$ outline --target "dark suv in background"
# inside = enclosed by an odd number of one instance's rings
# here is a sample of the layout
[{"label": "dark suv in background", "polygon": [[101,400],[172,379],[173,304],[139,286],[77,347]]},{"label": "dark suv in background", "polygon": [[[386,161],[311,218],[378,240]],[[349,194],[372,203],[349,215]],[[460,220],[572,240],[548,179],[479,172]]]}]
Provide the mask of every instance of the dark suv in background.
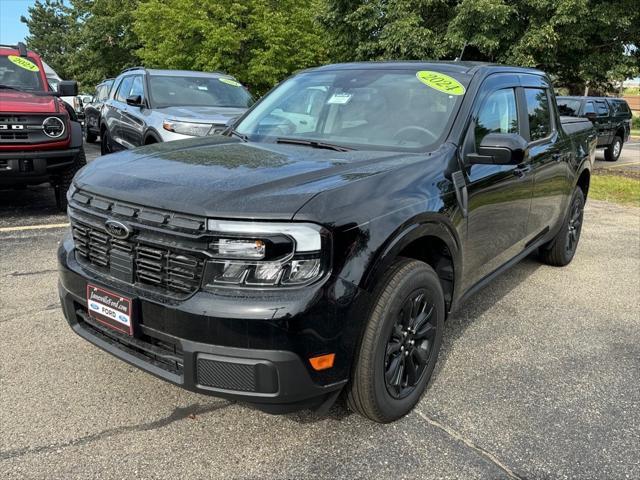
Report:
[{"label": "dark suv in background", "polygon": [[101,151],[103,155],[115,151],[155,143],[215,134],[224,131],[229,121],[243,114],[253,102],[251,94],[234,78],[226,74],[171,70],[156,70],[134,67],[124,71],[116,79],[102,108],[100,125]]},{"label": "dark suv in background", "polygon": [[106,79],[96,86],[96,90],[91,102],[85,104],[85,139],[88,143],[92,143],[96,141],[97,137],[100,133],[101,117],[102,109],[105,102],[108,98],[111,87],[113,85],[114,79]]},{"label": "dark suv in background", "polygon": [[628,141],[630,133],[632,113],[626,101],[618,98],[597,97],[563,96],[557,98],[558,107],[561,115],[577,117],[585,117],[592,121],[598,133],[598,148],[605,148],[604,154],[607,161],[618,161],[624,143]]}]

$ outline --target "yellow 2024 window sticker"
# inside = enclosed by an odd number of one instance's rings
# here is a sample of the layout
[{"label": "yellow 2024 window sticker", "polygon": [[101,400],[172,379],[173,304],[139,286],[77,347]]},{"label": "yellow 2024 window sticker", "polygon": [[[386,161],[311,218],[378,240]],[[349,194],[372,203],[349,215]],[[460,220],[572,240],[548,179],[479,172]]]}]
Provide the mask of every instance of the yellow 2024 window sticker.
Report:
[{"label": "yellow 2024 window sticker", "polygon": [[35,64],[26,58],[14,55],[9,55],[8,57],[9,61],[13,63],[21,68],[34,72],[39,72],[39,67]]},{"label": "yellow 2024 window sticker", "polygon": [[238,82],[232,79],[221,77],[218,78],[219,81],[229,85],[237,87],[241,87],[242,86],[241,83]]},{"label": "yellow 2024 window sticker", "polygon": [[417,79],[424,84],[441,92],[452,95],[463,95],[466,91],[464,86],[455,79],[443,73],[432,71],[418,71],[416,74]]}]

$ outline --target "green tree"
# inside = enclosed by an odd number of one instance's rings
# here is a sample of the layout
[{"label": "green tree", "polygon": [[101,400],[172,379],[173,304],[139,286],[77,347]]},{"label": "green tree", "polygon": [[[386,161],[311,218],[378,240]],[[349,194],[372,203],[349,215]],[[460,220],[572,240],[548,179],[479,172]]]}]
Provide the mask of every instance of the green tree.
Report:
[{"label": "green tree", "polygon": [[71,61],[78,44],[78,28],[71,8],[65,5],[63,0],[38,0],[28,8],[28,17],[22,16],[20,21],[26,24],[29,30],[29,34],[25,40],[30,49],[37,52],[62,78],[70,78],[71,72]]},{"label": "green tree", "polygon": [[30,16],[20,18],[29,28],[29,34],[26,39],[29,48],[37,52],[64,79],[73,79],[79,82],[81,90],[91,91],[93,86],[105,78],[117,75],[123,68],[134,65],[139,62],[136,52],[140,45],[132,28],[133,13],[138,4],[134,0],[38,0],[28,10]]},{"label": "green tree", "polygon": [[326,62],[327,54],[323,39],[323,31],[315,19],[320,0],[247,0],[243,1],[223,0],[212,2],[197,0],[141,0],[135,14],[134,29],[143,46],[137,51],[146,66],[153,67],[212,71],[217,70],[226,72],[235,76],[255,92],[262,93],[296,70]]},{"label": "green tree", "polygon": [[580,92],[587,85],[603,90],[610,88],[611,83],[639,73],[640,50],[629,49],[630,45],[640,45],[640,11],[637,0],[360,0],[326,0],[326,7],[320,18],[333,37],[332,50],[340,60],[401,59],[454,59],[466,43],[480,52],[487,58],[497,62],[540,68],[552,74],[559,84],[567,87],[574,92]]},{"label": "green tree", "polygon": [[70,69],[75,79],[79,81],[84,89],[89,91],[99,82],[106,78],[117,76],[124,68],[140,64],[140,60],[136,53],[140,45],[132,26],[137,0],[71,0],[72,8],[72,13],[77,23],[80,37],[80,42],[70,62]]}]

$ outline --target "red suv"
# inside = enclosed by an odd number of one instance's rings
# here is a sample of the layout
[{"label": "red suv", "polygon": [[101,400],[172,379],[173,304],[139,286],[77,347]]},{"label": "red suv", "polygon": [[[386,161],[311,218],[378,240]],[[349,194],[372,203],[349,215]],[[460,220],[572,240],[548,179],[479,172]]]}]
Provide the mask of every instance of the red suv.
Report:
[{"label": "red suv", "polygon": [[58,209],[66,210],[66,193],[74,175],[86,162],[82,140],[82,128],[75,111],[58,97],[77,95],[77,82],[61,81],[56,92],[49,87],[41,58],[35,53],[27,50],[24,44],[20,43],[16,46],[0,46],[0,187],[22,188],[26,186],[48,182],[54,187]]}]

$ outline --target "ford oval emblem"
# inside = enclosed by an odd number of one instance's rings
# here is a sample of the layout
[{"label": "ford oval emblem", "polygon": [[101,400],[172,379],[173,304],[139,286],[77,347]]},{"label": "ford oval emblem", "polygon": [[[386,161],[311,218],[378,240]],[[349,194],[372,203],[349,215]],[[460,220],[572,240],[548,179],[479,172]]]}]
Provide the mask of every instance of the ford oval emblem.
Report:
[{"label": "ford oval emblem", "polygon": [[114,220],[107,220],[105,223],[105,228],[107,232],[113,237],[119,239],[125,239],[129,237],[131,233],[130,228],[125,224],[121,222]]}]

